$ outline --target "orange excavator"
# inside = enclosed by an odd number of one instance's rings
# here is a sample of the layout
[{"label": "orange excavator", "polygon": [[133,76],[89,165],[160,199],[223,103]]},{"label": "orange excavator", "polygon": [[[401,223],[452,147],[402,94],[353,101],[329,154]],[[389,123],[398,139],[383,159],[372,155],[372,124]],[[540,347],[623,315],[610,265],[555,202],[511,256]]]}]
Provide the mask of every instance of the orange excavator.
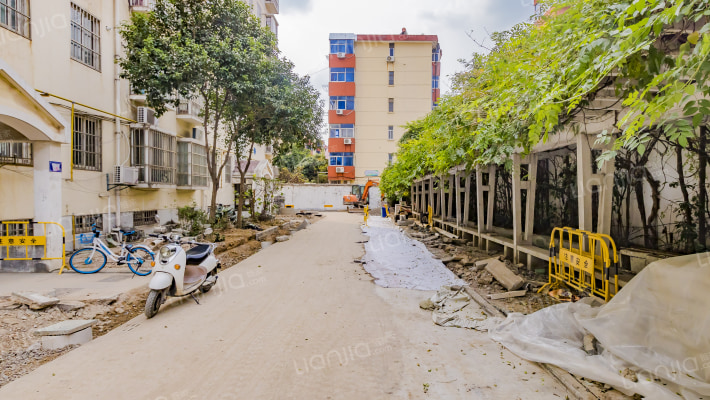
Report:
[{"label": "orange excavator", "polygon": [[349,212],[352,210],[356,212],[361,211],[364,206],[368,204],[369,200],[369,191],[371,187],[375,187],[379,186],[379,182],[370,180],[364,185],[353,185],[352,187],[351,194],[343,196],[343,205],[352,206],[347,208]]}]

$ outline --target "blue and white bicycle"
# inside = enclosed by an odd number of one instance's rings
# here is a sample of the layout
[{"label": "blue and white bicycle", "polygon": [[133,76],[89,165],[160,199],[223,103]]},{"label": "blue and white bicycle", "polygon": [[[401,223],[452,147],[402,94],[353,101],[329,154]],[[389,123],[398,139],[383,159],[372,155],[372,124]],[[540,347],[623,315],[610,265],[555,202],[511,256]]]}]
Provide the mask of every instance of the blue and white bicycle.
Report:
[{"label": "blue and white bicycle", "polygon": [[[107,263],[110,260],[118,265],[127,264],[130,270],[136,275],[145,276],[150,274],[152,270],[152,264],[155,259],[155,254],[148,246],[126,244],[125,240],[121,243],[119,255],[112,252],[106,244],[100,237],[101,232],[94,223],[92,226],[92,231],[94,235],[91,247],[80,249],[73,253],[69,260],[70,267],[75,271],[82,274],[90,274],[99,272]],[[136,233],[135,231],[120,231],[124,237],[130,236]]]}]

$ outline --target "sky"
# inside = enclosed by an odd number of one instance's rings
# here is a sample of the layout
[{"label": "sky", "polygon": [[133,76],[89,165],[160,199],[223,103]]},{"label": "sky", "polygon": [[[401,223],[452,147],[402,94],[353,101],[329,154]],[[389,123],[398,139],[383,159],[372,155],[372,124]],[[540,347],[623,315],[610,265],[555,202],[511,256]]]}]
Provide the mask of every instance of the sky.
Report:
[{"label": "sky", "polygon": [[313,85],[322,92],[323,99],[327,98],[328,71],[329,33],[381,34],[400,34],[402,27],[406,27],[409,34],[423,34],[438,35],[443,54],[441,86],[443,95],[450,90],[450,75],[463,69],[457,59],[470,59],[473,52],[487,52],[470,38],[473,37],[477,42],[490,45],[488,33],[509,29],[518,23],[527,21],[534,12],[533,0],[311,0],[279,0],[280,12],[276,17],[279,23],[279,47],[284,55],[293,62],[297,73],[311,76]]}]

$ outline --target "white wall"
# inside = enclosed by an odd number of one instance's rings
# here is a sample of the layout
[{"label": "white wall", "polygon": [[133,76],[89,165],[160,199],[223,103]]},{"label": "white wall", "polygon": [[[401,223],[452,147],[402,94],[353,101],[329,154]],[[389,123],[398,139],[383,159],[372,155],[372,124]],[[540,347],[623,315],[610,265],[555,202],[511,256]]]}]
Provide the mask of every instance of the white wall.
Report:
[{"label": "white wall", "polygon": [[[285,199],[285,205],[293,205],[296,210],[308,210],[329,211],[346,210],[347,206],[343,205],[343,196],[350,194],[352,189],[352,185],[305,184],[284,184],[281,191]],[[324,207],[329,204],[333,207]]]}]

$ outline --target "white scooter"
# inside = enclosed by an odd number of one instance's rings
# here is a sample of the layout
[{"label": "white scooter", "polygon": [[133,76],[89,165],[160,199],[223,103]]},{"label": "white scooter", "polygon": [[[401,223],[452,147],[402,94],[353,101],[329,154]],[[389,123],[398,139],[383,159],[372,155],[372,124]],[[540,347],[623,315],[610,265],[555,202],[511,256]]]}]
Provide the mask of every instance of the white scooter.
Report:
[{"label": "white scooter", "polygon": [[[198,290],[206,294],[217,282],[217,270],[222,267],[213,252],[216,245],[211,243],[182,242],[178,239],[163,236],[159,237],[169,243],[162,247],[158,253],[158,257],[153,266],[153,276],[149,284],[151,290],[147,299],[145,307],[145,314],[147,318],[151,318],[158,313],[160,307],[166,300],[168,296],[177,297],[190,295],[199,304],[198,300],[194,295]],[[187,252],[182,248],[182,244],[194,245]],[[209,229],[205,234],[212,233]]]}]

